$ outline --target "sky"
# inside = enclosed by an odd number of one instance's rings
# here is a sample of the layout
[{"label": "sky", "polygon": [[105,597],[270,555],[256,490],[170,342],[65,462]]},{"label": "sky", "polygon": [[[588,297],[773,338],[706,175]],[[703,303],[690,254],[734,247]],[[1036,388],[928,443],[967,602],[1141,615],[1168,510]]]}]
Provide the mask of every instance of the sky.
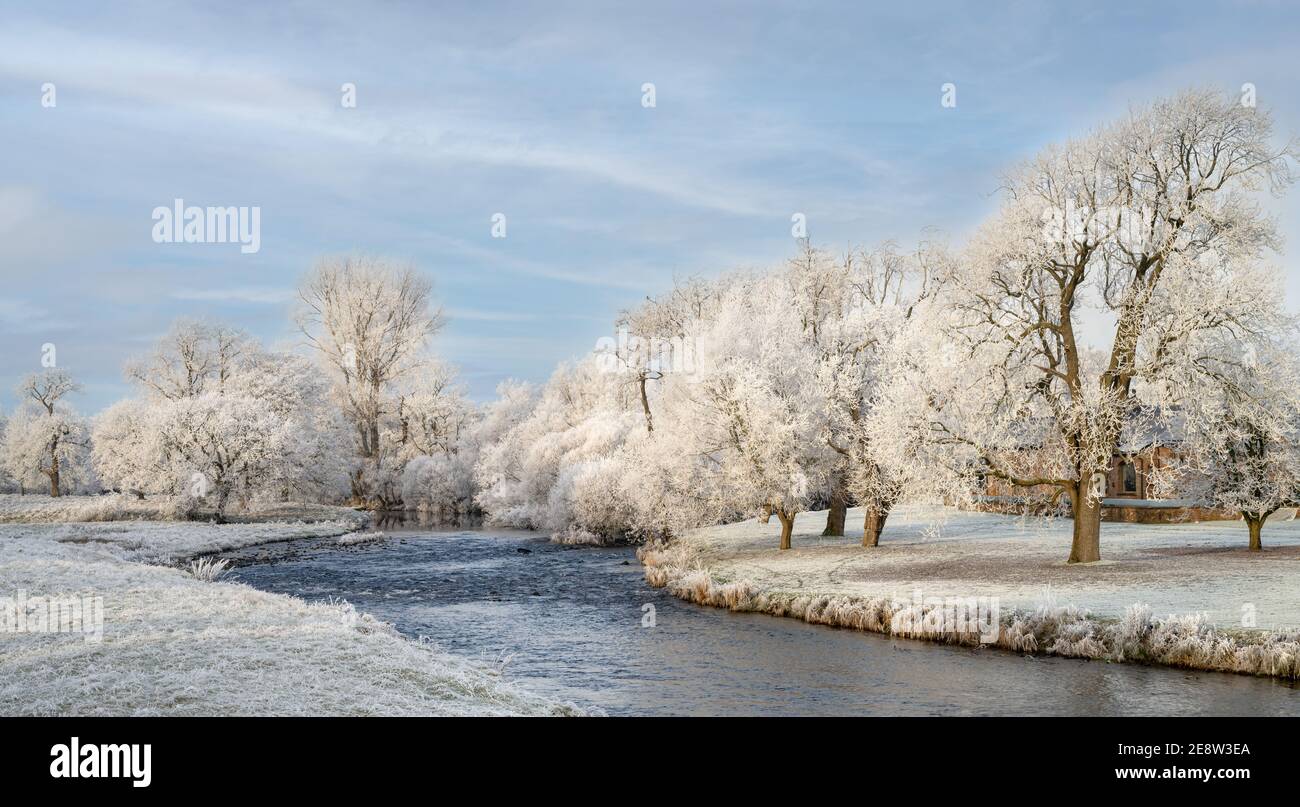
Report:
[{"label": "sky", "polygon": [[[205,317],[237,325],[275,348],[301,345],[292,318],[297,283],[321,256],[362,253],[409,262],[430,276],[449,320],[431,348],[457,365],[471,397],[486,401],[503,378],[544,381],[558,363],[592,350],[620,312],[684,277],[776,265],[793,255],[792,215],[803,214],[812,242],[829,248],[940,237],[958,245],[996,207],[1002,174],[1048,144],[1085,133],[1136,106],[1196,85],[1236,93],[1249,81],[1282,136],[1300,134],[1300,8],[1288,2],[1184,3],[645,3],[22,3],[0,0],[0,412],[13,409],[12,387],[40,367],[45,344],[85,387],[72,404],[90,414],[131,393],[120,368],[150,347],[177,317]],[[234,243],[155,243],[153,211],[180,198],[186,205],[260,208],[260,249],[247,255]],[[1275,260],[1287,271],[1289,302],[1300,302],[1300,188],[1283,199],[1263,201],[1292,246]],[[355,86],[355,106],[344,106],[344,84]],[[497,214],[504,216],[505,238],[492,236]],[[957,105],[940,103],[951,82]]]}]

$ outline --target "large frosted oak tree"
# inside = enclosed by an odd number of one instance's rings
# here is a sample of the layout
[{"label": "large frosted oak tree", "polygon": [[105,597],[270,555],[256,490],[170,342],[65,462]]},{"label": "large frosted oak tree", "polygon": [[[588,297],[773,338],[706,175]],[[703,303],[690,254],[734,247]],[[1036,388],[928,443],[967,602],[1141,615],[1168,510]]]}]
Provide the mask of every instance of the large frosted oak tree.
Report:
[{"label": "large frosted oak tree", "polygon": [[[986,385],[1000,391],[970,413],[985,424],[971,429],[944,423],[945,437],[974,450],[988,474],[1022,487],[1049,486],[1068,497],[1074,521],[1070,563],[1100,560],[1101,485],[1135,401],[1136,386],[1158,377],[1182,352],[1178,347],[1198,333],[1250,321],[1250,305],[1231,284],[1197,282],[1227,273],[1277,244],[1273,226],[1248,196],[1259,190],[1279,191],[1290,182],[1295,144],[1274,145],[1268,114],[1208,91],[1187,92],[1142,109],[1084,139],[1048,149],[1007,180],[1007,203],[976,237],[962,271],[954,273],[956,316],[949,333],[988,366]],[[1045,459],[1030,475],[1005,461],[1028,424]],[[1112,324],[1108,341],[1092,354],[1080,335],[1084,311],[1095,307]],[[1006,424],[999,440],[988,424]]]}]

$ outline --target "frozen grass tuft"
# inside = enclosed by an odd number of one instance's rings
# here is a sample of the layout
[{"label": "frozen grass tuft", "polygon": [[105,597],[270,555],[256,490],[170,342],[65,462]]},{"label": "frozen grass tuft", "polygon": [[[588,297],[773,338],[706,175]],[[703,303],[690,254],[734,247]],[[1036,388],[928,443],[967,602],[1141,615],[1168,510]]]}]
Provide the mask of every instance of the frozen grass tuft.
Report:
[{"label": "frozen grass tuft", "polygon": [[357,532],[344,535],[338,539],[338,544],[342,546],[353,546],[379,542],[383,541],[387,537],[382,531],[370,531],[368,532]]},{"label": "frozen grass tuft", "polygon": [[215,559],[211,557],[204,557],[190,562],[187,571],[192,578],[206,582],[215,582],[228,573],[228,559]]}]

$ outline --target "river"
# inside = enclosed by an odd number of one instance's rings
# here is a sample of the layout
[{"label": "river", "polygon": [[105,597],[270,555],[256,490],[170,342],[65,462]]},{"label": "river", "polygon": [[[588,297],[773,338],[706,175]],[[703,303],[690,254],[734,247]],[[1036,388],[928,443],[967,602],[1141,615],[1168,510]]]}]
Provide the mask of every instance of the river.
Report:
[{"label": "river", "polygon": [[619,715],[1300,715],[1300,688],[1268,679],[1046,657],[1032,658],[997,650],[952,647],[819,626],[764,615],[735,613],[685,603],[647,585],[631,548],[559,547],[532,533],[495,530],[414,528],[388,531],[383,541],[346,548],[331,540],[310,539],[228,552],[235,578],[257,588],[313,600],[339,598],[392,624],[405,635],[429,637],[447,651],[504,669],[507,676],[532,690]]}]

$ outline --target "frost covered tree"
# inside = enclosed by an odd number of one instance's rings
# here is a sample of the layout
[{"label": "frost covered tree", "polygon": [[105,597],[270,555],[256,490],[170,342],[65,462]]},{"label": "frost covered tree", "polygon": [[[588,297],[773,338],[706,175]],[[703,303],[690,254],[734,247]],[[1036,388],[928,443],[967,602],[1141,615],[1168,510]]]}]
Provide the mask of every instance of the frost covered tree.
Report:
[{"label": "frost covered tree", "polygon": [[[1007,200],[1000,212],[980,230],[951,280],[954,316],[945,335],[960,344],[982,380],[963,404],[953,400],[932,425],[941,439],[970,453],[981,472],[1027,488],[1050,488],[1069,499],[1074,524],[1070,563],[1100,560],[1101,479],[1143,386],[1189,355],[1182,347],[1196,335],[1251,320],[1253,304],[1235,275],[1276,242],[1273,226],[1250,200],[1250,192],[1281,189],[1290,182],[1294,144],[1274,147],[1268,114],[1208,92],[1188,92],[1146,107],[1084,139],[1049,148],[1007,180]],[[1108,345],[1092,350],[1080,337],[1081,314],[1093,305],[1114,323]],[[1015,458],[1036,455],[1032,468],[1018,467]]]},{"label": "frost covered tree", "polygon": [[210,392],[161,404],[157,424],[162,451],[176,469],[183,469],[179,480],[185,493],[195,499],[212,498],[216,522],[223,523],[232,497],[247,499],[274,481],[276,468],[293,436],[290,425],[275,417],[269,408],[246,396],[231,396]]},{"label": "frost covered tree", "polygon": [[148,355],[134,359],[127,364],[125,373],[128,379],[142,386],[154,397],[170,400],[192,397],[220,388],[236,368],[241,357],[250,345],[250,339],[244,332],[223,324],[183,318],[176,321]]},{"label": "frost covered tree", "polygon": [[898,492],[896,476],[873,446],[868,427],[883,378],[884,361],[917,302],[927,296],[929,249],[903,257],[890,244],[874,251],[852,250],[839,260],[805,241],[794,258],[776,271],[727,277],[718,287],[726,289],[691,327],[699,337],[698,371],[666,389],[664,409],[674,419],[670,445],[689,445],[673,468],[649,446],[640,447],[646,469],[658,472],[655,484],[687,484],[716,498],[711,506],[690,509],[726,517],[727,510],[775,515],[782,525],[781,547],[789,548],[794,515],[819,501],[829,504],[824,535],[843,535],[848,500],[855,499],[866,509],[864,544],[874,545]]},{"label": "frost covered tree", "polygon": [[883,393],[893,374],[911,372],[904,362],[896,361],[904,331],[917,325],[916,313],[932,295],[932,276],[947,257],[942,249],[923,243],[912,256],[899,253],[891,242],[875,250],[851,250],[844,258],[837,273],[828,278],[842,287],[832,316],[825,316],[817,330],[816,386],[828,402],[827,442],[843,459],[835,474],[826,534],[843,534],[843,508],[851,496],[864,510],[863,546],[877,546],[890,511],[901,495],[909,463],[894,462],[871,435]]},{"label": "frost covered tree", "polygon": [[455,381],[455,371],[443,362],[431,362],[410,387],[397,395],[394,414],[395,442],[412,456],[454,453],[473,420],[473,407]]},{"label": "frost covered tree", "polygon": [[318,366],[303,356],[284,352],[263,350],[255,343],[250,343],[241,361],[222,389],[224,397],[244,399],[269,412],[270,416],[285,427],[287,438],[281,445],[267,475],[257,480],[244,480],[245,489],[258,491],[265,500],[303,499],[337,501],[346,491],[348,474],[355,461],[349,449],[349,430],[345,419],[331,399],[329,381],[321,375]]},{"label": "frost covered tree", "polygon": [[300,329],[334,377],[336,397],[352,425],[357,456],[362,460],[352,475],[353,497],[360,501],[373,501],[384,461],[381,433],[385,416],[391,415],[395,407],[395,385],[424,364],[427,341],[442,326],[441,310],[433,306],[431,283],[412,267],[366,257],[346,257],[321,260],[298,288],[301,305],[296,318]]},{"label": "frost covered tree", "polygon": [[126,399],[112,405],[94,417],[91,432],[91,461],[104,484],[112,488],[144,498],[147,493],[165,492],[172,487],[173,480],[159,441],[159,430],[153,420],[156,405],[141,399]]},{"label": "frost covered tree", "polygon": [[707,493],[716,499],[718,508],[729,506],[746,513],[771,512],[781,522],[780,549],[790,549],[794,517],[828,487],[840,459],[826,441],[827,401],[813,380],[817,365],[817,340],[812,332],[818,327],[817,281],[794,264],[787,272],[729,277],[728,288],[716,314],[701,333],[698,367],[689,380],[691,391],[682,407],[679,440],[690,434],[693,454],[703,454],[713,471]]},{"label": "frost covered tree", "polygon": [[516,431],[523,422],[531,417],[539,401],[539,391],[530,384],[506,380],[497,387],[497,399],[486,406],[480,426],[480,449],[474,469],[475,479],[475,502],[494,522],[512,525],[516,523],[507,513],[519,505],[524,483],[520,473],[522,453],[527,446],[525,436]]},{"label": "frost covered tree", "polygon": [[0,412],[0,487],[6,488],[17,487],[21,493],[24,489],[14,480],[10,478],[9,474],[4,461],[3,449],[6,430],[9,419],[3,412]]},{"label": "frost covered tree", "polygon": [[205,394],[221,394],[225,384],[256,345],[245,333],[226,324],[179,317],[147,353],[127,361],[123,375],[140,388],[144,397],[119,401],[94,418],[92,426],[92,461],[102,480],[110,487],[143,497],[147,494],[180,494],[186,491],[196,468],[179,469],[173,466],[178,458],[165,452],[161,439],[173,402],[196,398]]},{"label": "frost covered tree", "polygon": [[559,367],[535,399],[523,388],[508,387],[512,400],[501,402],[502,410],[488,413],[488,418],[497,422],[518,420],[493,444],[484,444],[476,469],[478,489],[476,501],[496,524],[546,530],[560,541],[599,542],[626,537],[632,525],[626,502],[615,495],[624,467],[615,459],[630,433],[645,430],[644,418],[634,389],[594,353],[581,361]]},{"label": "frost covered tree", "polygon": [[61,408],[52,413],[47,413],[28,407],[16,412],[7,425],[3,447],[3,463],[9,476],[20,482],[24,487],[35,486],[38,480],[47,484],[50,496],[58,497],[77,484],[87,482],[91,479],[86,457],[89,440],[84,420],[71,411]]},{"label": "frost covered tree", "polygon": [[69,409],[63,399],[81,388],[65,370],[48,369],[28,376],[17,386],[16,395],[23,404],[6,425],[3,446],[3,463],[8,474],[23,485],[31,484],[35,478],[47,482],[51,497],[58,497],[72,485],[90,480],[90,468],[87,462],[89,440],[85,420]]},{"label": "frost covered tree", "polygon": [[[836,261],[825,251],[814,247],[804,238],[799,252],[778,275],[783,276],[788,293],[791,319],[787,326],[791,334],[798,333],[807,359],[813,362],[806,383],[817,384],[818,391],[832,397],[844,378],[840,372],[847,368],[847,357],[864,338],[847,321],[855,315],[856,299],[850,278],[855,255],[848,254],[841,263]],[[827,402],[831,404],[820,412],[827,417],[823,438],[829,446],[845,456],[826,477],[827,521],[823,536],[843,536],[848,503],[847,478],[852,471],[850,453],[838,443],[835,425],[831,421],[836,402]]]},{"label": "frost covered tree", "polygon": [[611,344],[599,347],[610,371],[622,374],[637,388],[648,434],[654,431],[651,387],[653,382],[660,382],[670,373],[690,372],[697,358],[693,329],[719,302],[721,289],[718,285],[699,278],[691,278],[677,284],[665,295],[647,298],[641,305],[623,312],[615,323],[618,336]]},{"label": "frost covered tree", "polygon": [[477,434],[475,428],[479,413],[457,383],[454,368],[444,363],[431,360],[397,396],[393,414],[385,419],[385,427],[381,435],[382,451],[389,469],[379,480],[381,501],[401,504],[406,509],[458,514],[472,509],[474,464],[477,457]]},{"label": "frost covered tree", "polygon": [[224,520],[231,502],[245,506],[255,500],[282,501],[294,497],[333,500],[340,497],[350,469],[349,431],[329,395],[329,384],[312,362],[300,356],[263,350],[256,341],[240,334],[224,326],[179,322],[148,357],[129,366],[126,375],[137,382],[145,396],[115,404],[95,419],[93,460],[102,480],[109,486],[139,495],[156,494],[175,497],[189,513],[204,501],[214,508],[217,520]]},{"label": "frost covered tree", "polygon": [[1181,379],[1183,404],[1178,413],[1183,422],[1184,440],[1180,447],[1180,462],[1169,467],[1157,484],[1173,486],[1213,507],[1240,514],[1248,529],[1250,550],[1262,549],[1261,531],[1266,519],[1280,508],[1300,506],[1300,356],[1295,339],[1263,339],[1221,341],[1211,349],[1202,349],[1202,356]]}]

